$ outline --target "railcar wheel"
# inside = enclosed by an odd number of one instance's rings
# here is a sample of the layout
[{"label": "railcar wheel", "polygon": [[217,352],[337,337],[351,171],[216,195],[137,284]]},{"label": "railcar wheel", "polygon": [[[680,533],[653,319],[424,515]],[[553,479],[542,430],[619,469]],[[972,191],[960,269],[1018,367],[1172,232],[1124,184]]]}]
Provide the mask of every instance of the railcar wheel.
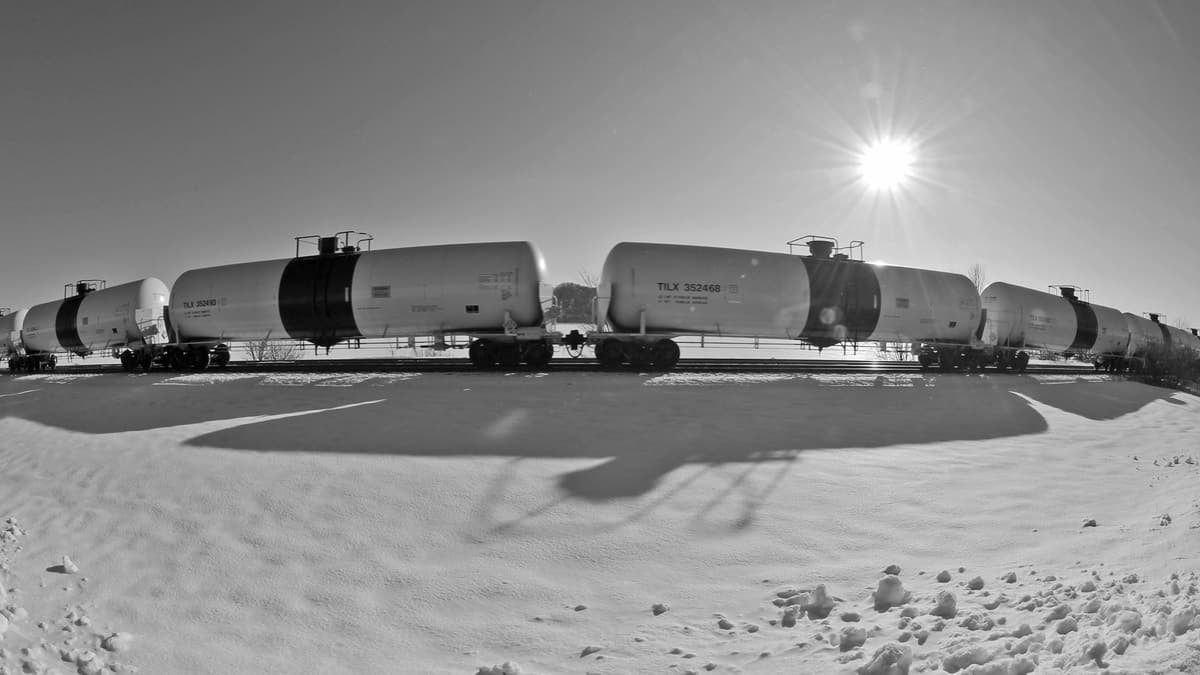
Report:
[{"label": "railcar wheel", "polygon": [[948,348],[942,348],[939,352],[939,370],[946,372],[956,369],[958,365],[958,356],[955,350]]},{"label": "railcar wheel", "polygon": [[48,371],[54,371],[57,363],[57,356],[51,355],[48,359],[46,363]]},{"label": "railcar wheel", "polygon": [[647,368],[653,366],[654,355],[653,346],[649,344],[630,345],[629,356],[630,365],[636,368]]},{"label": "railcar wheel", "polygon": [[496,362],[496,358],[490,343],[481,339],[476,339],[470,345],[468,349],[468,356],[473,365],[480,369],[491,368],[495,366]]},{"label": "railcar wheel", "polygon": [[1023,351],[1016,353],[1014,368],[1015,372],[1021,373],[1025,372],[1029,361],[1029,354]]},{"label": "railcar wheel", "polygon": [[928,370],[932,364],[932,356],[927,353],[921,353],[918,358],[919,363],[922,371]]},{"label": "railcar wheel", "polygon": [[537,368],[543,367],[550,363],[554,354],[553,346],[546,342],[539,341],[527,343],[524,347],[522,358],[527,365]]},{"label": "railcar wheel", "polygon": [[502,344],[498,345],[497,354],[499,364],[504,368],[515,367],[519,365],[521,361],[521,350],[519,344]]},{"label": "railcar wheel", "polygon": [[610,368],[619,367],[625,358],[625,352],[624,345],[618,340],[614,338],[607,338],[595,346],[595,356],[602,367]]},{"label": "railcar wheel", "polygon": [[677,364],[680,357],[680,350],[677,344],[673,340],[663,339],[656,343],[652,349],[652,364],[656,369],[663,370],[670,370]]},{"label": "railcar wheel", "polygon": [[123,369],[127,372],[134,372],[137,368],[138,364],[136,356],[129,350],[125,350],[120,355],[120,359]]},{"label": "railcar wheel", "polygon": [[227,366],[230,361],[230,353],[226,345],[218,345],[212,356],[212,364],[219,368],[223,368]]},{"label": "railcar wheel", "polygon": [[177,349],[173,349],[167,353],[166,364],[169,369],[176,371],[183,371],[185,364],[185,360],[183,352]]},{"label": "railcar wheel", "polygon": [[210,360],[208,348],[192,349],[187,357],[187,366],[193,370],[203,370],[208,367]]}]

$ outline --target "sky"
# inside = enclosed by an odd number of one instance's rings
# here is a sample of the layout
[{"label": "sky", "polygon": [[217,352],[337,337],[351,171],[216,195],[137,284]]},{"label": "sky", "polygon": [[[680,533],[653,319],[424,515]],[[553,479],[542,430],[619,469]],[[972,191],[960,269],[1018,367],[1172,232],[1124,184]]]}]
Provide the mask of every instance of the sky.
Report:
[{"label": "sky", "polygon": [[[87,277],[116,283],[153,276],[170,284],[186,269],[293,255],[293,237],[351,229],[372,233],[375,248],[512,239],[533,241],[545,255],[551,282],[597,277],[609,248],[623,240],[683,243],[787,252],[786,241],[809,233],[865,242],[865,259],[963,273],[978,263],[989,280],[1045,289],[1050,284],[1078,284],[1099,304],[1200,326],[1200,185],[1200,7],[1191,2],[752,2],[670,1],[190,2],[48,3],[13,0],[0,13],[0,306],[24,307],[62,297],[63,284]],[[859,156],[884,138],[907,145],[914,156],[907,179],[889,191],[862,182]]]}]

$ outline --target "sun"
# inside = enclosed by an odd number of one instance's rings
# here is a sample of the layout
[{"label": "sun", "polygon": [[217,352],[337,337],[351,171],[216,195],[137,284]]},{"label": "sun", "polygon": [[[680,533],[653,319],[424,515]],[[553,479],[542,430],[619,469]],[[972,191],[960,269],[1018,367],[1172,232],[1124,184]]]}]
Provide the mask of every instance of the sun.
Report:
[{"label": "sun", "polygon": [[883,139],[865,148],[859,156],[859,166],[860,178],[869,188],[879,191],[890,191],[902,186],[911,173],[911,168],[915,158],[911,144],[895,139]]}]

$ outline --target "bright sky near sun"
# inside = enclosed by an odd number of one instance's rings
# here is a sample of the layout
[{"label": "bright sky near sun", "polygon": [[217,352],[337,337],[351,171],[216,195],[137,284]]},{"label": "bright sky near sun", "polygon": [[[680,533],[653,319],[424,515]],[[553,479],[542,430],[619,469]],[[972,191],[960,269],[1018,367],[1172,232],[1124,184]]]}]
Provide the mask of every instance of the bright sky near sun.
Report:
[{"label": "bright sky near sun", "polygon": [[964,273],[977,262],[989,278],[1042,289],[1053,283],[1090,288],[1092,301],[1135,313],[1153,311],[1200,326],[1200,188],[1200,6],[1192,2],[774,2],[501,0],[493,2],[26,2],[6,5],[0,27],[0,306],[23,307],[60,297],[64,282],[99,277],[115,283],[154,275],[169,283],[188,268],[292,255],[292,236],[352,229],[372,232],[377,247],[528,238],[542,249],[553,282],[597,274],[609,248],[626,239],[787,251],[785,241],[809,233],[866,241],[866,259]]}]

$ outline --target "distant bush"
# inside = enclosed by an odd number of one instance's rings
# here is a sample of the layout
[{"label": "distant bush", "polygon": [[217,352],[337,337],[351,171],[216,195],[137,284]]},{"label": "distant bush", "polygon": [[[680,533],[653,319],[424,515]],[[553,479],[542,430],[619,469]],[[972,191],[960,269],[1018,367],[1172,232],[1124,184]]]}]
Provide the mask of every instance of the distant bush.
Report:
[{"label": "distant bush", "polygon": [[1142,381],[1156,385],[1179,386],[1200,381],[1200,357],[1193,350],[1167,345],[1153,345],[1143,354],[1144,364],[1138,376]]},{"label": "distant bush", "polygon": [[294,360],[302,353],[300,344],[292,340],[277,340],[264,339],[245,343],[244,347],[251,361],[285,361]]},{"label": "distant bush", "polygon": [[592,307],[597,294],[596,287],[566,282],[556,286],[553,291],[557,311],[554,317],[559,323],[588,323],[592,321]]}]

